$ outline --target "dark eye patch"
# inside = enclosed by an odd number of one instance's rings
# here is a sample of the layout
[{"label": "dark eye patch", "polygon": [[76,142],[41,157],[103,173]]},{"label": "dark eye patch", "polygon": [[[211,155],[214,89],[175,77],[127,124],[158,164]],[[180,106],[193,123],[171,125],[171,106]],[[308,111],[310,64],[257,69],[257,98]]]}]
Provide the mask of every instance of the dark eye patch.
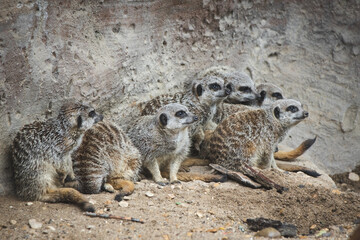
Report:
[{"label": "dark eye patch", "polygon": [[243,87],[239,87],[239,91],[247,93],[250,93],[251,92],[251,88],[250,87],[242,86]]},{"label": "dark eye patch", "polygon": [[175,113],[175,115],[176,117],[183,118],[188,116],[186,112],[181,110]]},{"label": "dark eye patch", "polygon": [[88,116],[92,118],[96,116],[96,114],[94,110],[93,110],[89,112]]},{"label": "dark eye patch", "polygon": [[221,86],[220,85],[216,83],[213,83],[209,85],[209,88],[215,91],[221,90]]},{"label": "dark eye patch", "polygon": [[271,96],[277,99],[283,99],[283,97],[281,93],[277,92],[276,92],[271,95]]},{"label": "dark eye patch", "polygon": [[286,111],[290,111],[290,112],[294,113],[298,111],[299,111],[298,107],[292,105],[288,107],[287,106]]},{"label": "dark eye patch", "polygon": [[230,83],[226,85],[226,88],[232,91],[233,91],[233,88],[231,84]]}]

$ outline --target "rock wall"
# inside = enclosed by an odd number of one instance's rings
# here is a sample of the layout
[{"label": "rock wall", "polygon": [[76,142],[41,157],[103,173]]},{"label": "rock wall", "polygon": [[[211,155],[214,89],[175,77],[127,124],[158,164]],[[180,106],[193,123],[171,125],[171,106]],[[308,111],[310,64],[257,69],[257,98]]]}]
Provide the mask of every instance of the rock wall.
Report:
[{"label": "rock wall", "polygon": [[310,118],[293,129],[284,143],[291,147],[297,146],[304,139],[318,135],[317,142],[308,153],[318,166],[328,172],[334,173],[348,171],[360,163],[360,121],[359,117],[360,95],[360,0],[284,1],[222,1],[202,0],[96,1],[65,1],[25,0],[21,1],[1,0],[0,5],[0,168],[0,194],[12,191],[11,177],[12,171],[8,155],[11,142],[17,130],[27,123],[56,116],[60,105],[68,99],[77,99],[89,102],[103,110],[106,116],[124,124],[137,114],[136,104],[159,94],[181,90],[184,82],[190,79],[200,70],[215,65],[228,65],[248,72],[257,83],[272,82],[284,88],[286,96],[301,100],[310,113]]}]

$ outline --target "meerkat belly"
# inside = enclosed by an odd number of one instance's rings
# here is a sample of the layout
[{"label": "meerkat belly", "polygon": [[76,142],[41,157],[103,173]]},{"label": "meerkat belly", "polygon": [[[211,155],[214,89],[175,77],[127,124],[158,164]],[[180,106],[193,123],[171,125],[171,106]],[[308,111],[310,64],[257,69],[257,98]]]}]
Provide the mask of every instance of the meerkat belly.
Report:
[{"label": "meerkat belly", "polygon": [[175,154],[182,154],[187,153],[190,146],[190,142],[188,132],[189,131],[185,130],[180,132],[175,140],[175,143],[176,147],[174,153]]}]

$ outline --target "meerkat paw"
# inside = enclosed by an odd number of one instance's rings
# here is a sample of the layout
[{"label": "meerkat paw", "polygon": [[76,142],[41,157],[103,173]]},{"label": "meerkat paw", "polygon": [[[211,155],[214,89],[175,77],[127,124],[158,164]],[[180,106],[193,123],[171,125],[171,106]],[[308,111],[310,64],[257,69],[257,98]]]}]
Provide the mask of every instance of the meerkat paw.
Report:
[{"label": "meerkat paw", "polygon": [[108,183],[104,183],[103,188],[104,190],[108,192],[113,193],[115,192],[115,190],[112,185]]},{"label": "meerkat paw", "polygon": [[170,184],[182,184],[182,182],[181,181],[176,179],[176,180],[171,181]]},{"label": "meerkat paw", "polygon": [[154,181],[161,186],[165,186],[169,184],[168,180],[163,178],[162,179],[156,180]]}]

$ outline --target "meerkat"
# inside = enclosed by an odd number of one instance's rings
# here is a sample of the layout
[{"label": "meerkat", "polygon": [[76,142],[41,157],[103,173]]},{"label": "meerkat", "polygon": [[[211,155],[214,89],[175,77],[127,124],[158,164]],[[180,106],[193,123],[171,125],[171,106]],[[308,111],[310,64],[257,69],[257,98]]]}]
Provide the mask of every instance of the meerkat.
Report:
[{"label": "meerkat", "polygon": [[[222,121],[225,118],[236,112],[248,110],[250,108],[265,108],[270,106],[273,102],[277,100],[284,99],[285,97],[282,89],[275,85],[270,83],[263,83],[256,86],[257,92],[256,90],[255,94],[259,94],[256,99],[256,100],[244,105],[240,103],[240,101],[233,100],[229,102],[237,103],[239,104],[230,104],[224,103],[218,111],[219,111],[215,118],[215,122],[218,123]],[[296,148],[292,150],[287,152],[283,151],[277,151],[274,153],[274,157],[279,160],[287,161],[291,161],[296,158],[300,156],[312,146],[316,140],[316,136],[314,139],[308,139],[303,142]],[[240,96],[238,99],[242,99],[241,95],[244,93],[238,90],[237,95]],[[232,93],[229,97],[232,95],[235,96],[234,92],[236,92],[236,88],[232,89]],[[206,135],[210,135],[212,133],[208,131]],[[253,81],[248,77],[248,82]],[[233,82],[230,79],[229,82]],[[207,136],[203,137],[206,138]]]},{"label": "meerkat", "polygon": [[275,101],[270,107],[262,109],[250,109],[233,114],[221,122],[210,137],[204,141],[204,147],[203,156],[213,162],[231,170],[239,171],[253,178],[262,185],[267,188],[275,187],[279,192],[284,188],[280,186],[268,179],[253,167],[264,169],[272,168],[279,169],[273,156],[273,153],[277,145],[286,135],[289,129],[297,124],[309,116],[308,112],[303,109],[301,103],[295,100],[289,99]]},{"label": "meerkat", "polygon": [[115,198],[121,198],[122,196],[129,195],[134,191],[134,182],[138,180],[139,172],[142,165],[140,152],[133,144],[131,140],[124,132],[121,128],[114,123],[107,121],[102,121],[86,131],[80,146],[73,154],[73,166],[75,177],[74,187],[77,188],[80,192],[93,194],[98,193],[102,190],[113,192],[116,190],[122,190]]},{"label": "meerkat", "polygon": [[186,106],[176,103],[171,103],[160,108],[155,115],[142,116],[129,125],[126,131],[128,135],[140,152],[142,157],[142,162],[144,167],[149,170],[152,175],[153,180],[160,185],[164,185],[168,183],[167,180],[162,177],[160,170],[162,166],[168,165],[169,169],[169,177],[170,183],[175,183],[179,181],[177,178],[177,173],[182,161],[187,157],[190,148],[189,127],[197,121],[198,121],[198,117],[189,111]]},{"label": "meerkat", "polygon": [[17,134],[13,142],[12,148],[12,152],[14,175],[17,195],[22,199],[28,201],[32,201],[37,200],[47,202],[68,202],[78,204],[84,211],[95,211],[94,207],[83,195],[73,188],[68,188],[64,187],[64,182],[66,177],[74,178],[71,157],[72,152],[76,150],[80,144],[85,131],[98,122],[102,120],[102,115],[97,114],[93,108],[87,105],[76,103],[69,103],[62,106],[57,117],[43,122],[36,121],[23,127]]},{"label": "meerkat", "polygon": [[142,110],[141,115],[146,115],[155,114],[159,108],[167,104],[176,102],[186,106],[189,110],[189,111],[198,116],[198,121],[193,124],[189,130],[191,140],[192,139],[194,148],[199,151],[201,143],[203,139],[205,129],[215,129],[216,126],[212,120],[216,112],[216,106],[220,103],[230,94],[230,90],[224,87],[224,81],[222,78],[215,76],[206,76],[202,78],[194,80],[191,85],[191,89],[186,90],[185,93],[178,93],[171,95],[161,95],[147,102]]}]

